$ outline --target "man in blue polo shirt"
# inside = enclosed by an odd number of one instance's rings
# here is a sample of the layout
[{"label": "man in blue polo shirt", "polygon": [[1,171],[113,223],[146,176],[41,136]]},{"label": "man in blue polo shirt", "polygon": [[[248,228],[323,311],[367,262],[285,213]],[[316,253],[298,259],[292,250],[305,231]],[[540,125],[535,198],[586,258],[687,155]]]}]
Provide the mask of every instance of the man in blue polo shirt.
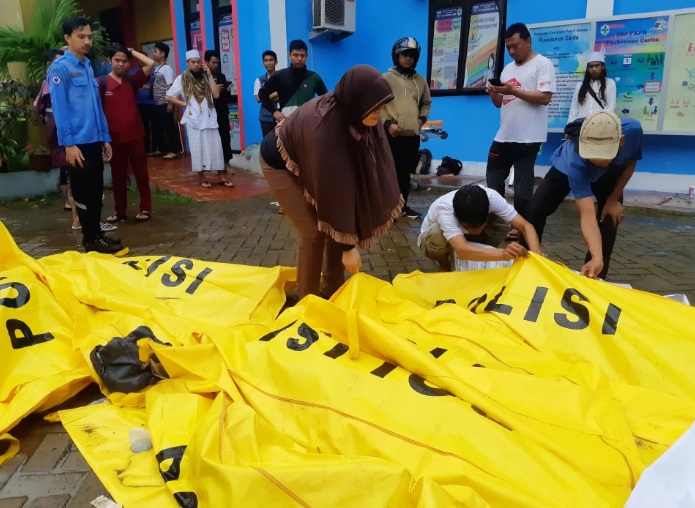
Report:
[{"label": "man in blue polo shirt", "polygon": [[[562,144],[551,157],[552,166],[526,208],[526,218],[534,227],[541,241],[547,217],[553,213],[568,194],[572,193],[580,213],[582,235],[589,249],[580,273],[591,278],[606,278],[618,227],[624,218],[622,202],[624,188],[634,173],[638,160],[642,160],[642,141],[643,131],[640,123],[633,119],[621,119],[613,113],[604,110],[592,114],[583,121],[578,139],[569,139]],[[596,210],[594,203],[594,196],[598,206]]]},{"label": "man in blue polo shirt", "polygon": [[55,60],[49,69],[47,76],[53,107],[59,145],[65,149],[67,162],[71,165],[69,172],[71,188],[83,233],[83,244],[87,252],[115,253],[121,250],[120,241],[109,238],[101,232],[100,222],[102,206],[104,161],[110,160],[112,153],[107,122],[103,112],[98,85],[90,61],[86,56],[92,48],[93,38],[90,22],[87,18],[79,17],[67,20],[62,25],[68,49],[63,56]]}]

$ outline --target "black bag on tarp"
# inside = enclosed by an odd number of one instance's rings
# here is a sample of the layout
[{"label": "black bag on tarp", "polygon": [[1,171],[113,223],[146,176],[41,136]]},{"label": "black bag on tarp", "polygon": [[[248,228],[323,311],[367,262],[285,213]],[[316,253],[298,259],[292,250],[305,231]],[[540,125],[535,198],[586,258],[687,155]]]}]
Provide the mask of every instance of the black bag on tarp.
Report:
[{"label": "black bag on tarp", "polygon": [[139,357],[138,341],[142,339],[150,339],[159,344],[172,346],[157,339],[151,329],[146,326],[140,326],[125,337],[114,337],[105,346],[96,346],[90,353],[90,358],[92,365],[106,387],[111,392],[130,393],[139,391],[155,383],[159,380],[168,378],[168,375],[155,355],[151,355],[148,362],[142,362]]}]

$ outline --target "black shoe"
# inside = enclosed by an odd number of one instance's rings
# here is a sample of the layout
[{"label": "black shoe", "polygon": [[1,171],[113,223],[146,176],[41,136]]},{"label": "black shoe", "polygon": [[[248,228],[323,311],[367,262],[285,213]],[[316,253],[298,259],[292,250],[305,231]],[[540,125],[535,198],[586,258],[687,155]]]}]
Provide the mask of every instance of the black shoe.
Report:
[{"label": "black shoe", "polygon": [[102,239],[107,243],[115,245],[122,245],[122,242],[120,238],[113,238],[103,233],[101,233],[98,237]]},{"label": "black shoe", "polygon": [[413,219],[420,218],[421,214],[418,212],[413,210],[407,206],[403,207],[401,215]]},{"label": "black shoe", "polygon": [[84,246],[86,252],[93,252],[91,251],[107,254],[114,254],[120,251],[123,247],[118,243],[111,243],[115,241],[110,239],[108,240],[103,237],[99,237],[94,240],[85,242]]}]

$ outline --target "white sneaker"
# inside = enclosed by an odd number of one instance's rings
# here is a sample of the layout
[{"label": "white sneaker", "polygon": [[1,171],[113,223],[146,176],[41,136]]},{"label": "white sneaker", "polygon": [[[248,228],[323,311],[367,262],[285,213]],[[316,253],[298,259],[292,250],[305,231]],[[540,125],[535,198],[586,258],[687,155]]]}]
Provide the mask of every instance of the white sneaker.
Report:
[{"label": "white sneaker", "polygon": [[114,231],[118,229],[118,227],[113,224],[111,224],[107,222],[102,222],[101,225],[101,231],[104,232],[110,232]]}]

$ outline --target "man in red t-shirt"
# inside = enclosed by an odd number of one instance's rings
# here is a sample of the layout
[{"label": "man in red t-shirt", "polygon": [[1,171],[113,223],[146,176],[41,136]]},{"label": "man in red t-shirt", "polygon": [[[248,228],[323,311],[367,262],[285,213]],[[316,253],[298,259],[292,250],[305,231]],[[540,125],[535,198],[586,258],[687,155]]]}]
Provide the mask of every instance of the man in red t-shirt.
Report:
[{"label": "man in red t-shirt", "polygon": [[[143,140],[145,134],[144,127],[137,105],[137,92],[148,80],[155,62],[140,52],[117,45],[109,48],[108,55],[112,70],[110,74],[99,78],[100,89],[103,107],[112,140],[113,155],[111,161],[115,213],[106,219],[109,223],[127,219],[127,188],[129,163],[136,180],[140,196],[140,208],[135,220],[144,221],[150,219],[151,207],[151,197],[148,174],[146,152]],[[134,73],[129,73],[131,55],[144,65]]]}]

